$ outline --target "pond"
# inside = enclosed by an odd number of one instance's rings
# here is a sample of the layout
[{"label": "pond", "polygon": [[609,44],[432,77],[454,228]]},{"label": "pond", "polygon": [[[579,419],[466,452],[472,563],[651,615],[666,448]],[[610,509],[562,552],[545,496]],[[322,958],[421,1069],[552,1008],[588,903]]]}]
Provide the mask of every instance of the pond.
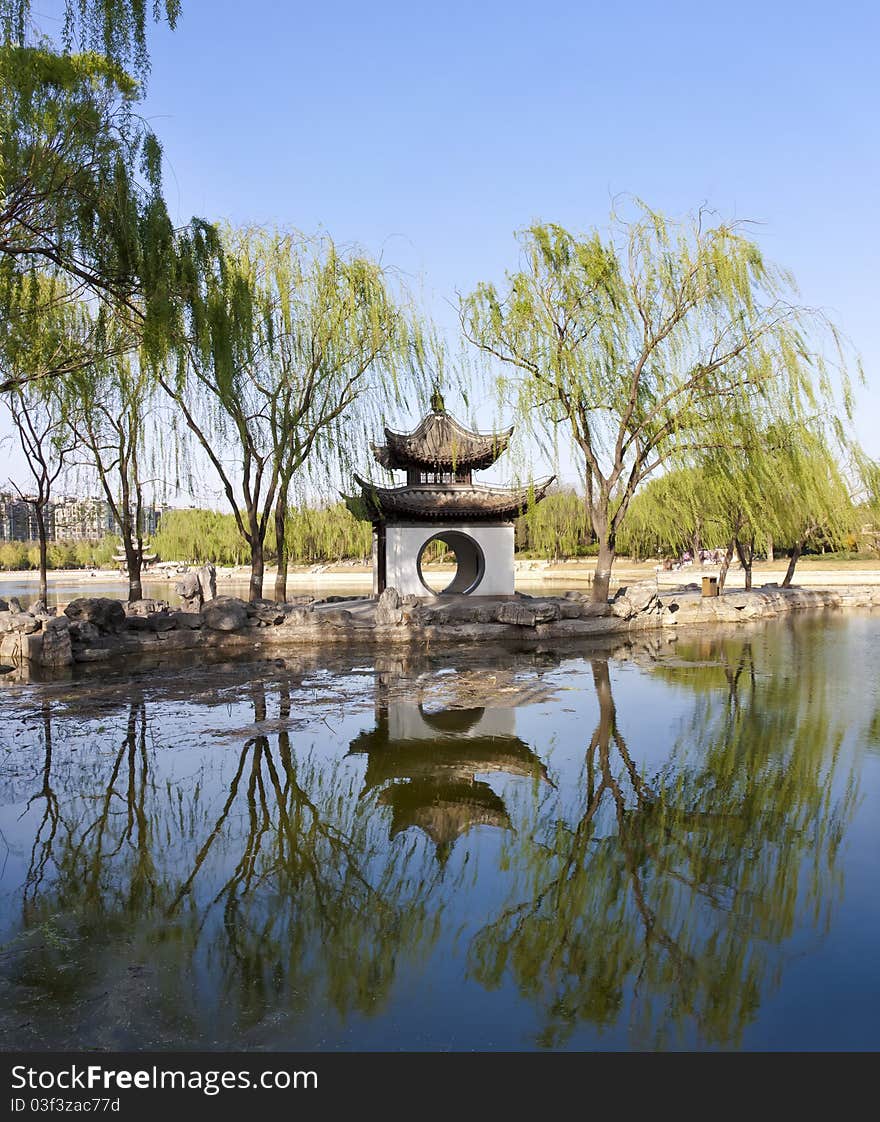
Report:
[{"label": "pond", "polygon": [[826,614],[689,637],[592,648],[442,650],[419,655],[313,652],[272,661],[137,667],[124,675],[86,673],[37,685],[0,679],[0,904],[0,1031],[6,1049],[520,1050],[587,1049],[875,1049],[880,1047],[880,905],[876,871],[880,830],[880,617]]}]

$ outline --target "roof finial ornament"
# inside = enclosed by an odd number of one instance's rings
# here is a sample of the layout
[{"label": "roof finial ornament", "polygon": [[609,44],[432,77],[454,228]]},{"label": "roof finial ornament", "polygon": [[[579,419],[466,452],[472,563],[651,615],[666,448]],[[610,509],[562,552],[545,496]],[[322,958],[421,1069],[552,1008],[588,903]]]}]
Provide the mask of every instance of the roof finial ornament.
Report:
[{"label": "roof finial ornament", "polygon": [[431,396],[430,403],[431,408],[434,413],[446,413],[444,399],[440,389],[439,383],[435,383],[433,391]]}]

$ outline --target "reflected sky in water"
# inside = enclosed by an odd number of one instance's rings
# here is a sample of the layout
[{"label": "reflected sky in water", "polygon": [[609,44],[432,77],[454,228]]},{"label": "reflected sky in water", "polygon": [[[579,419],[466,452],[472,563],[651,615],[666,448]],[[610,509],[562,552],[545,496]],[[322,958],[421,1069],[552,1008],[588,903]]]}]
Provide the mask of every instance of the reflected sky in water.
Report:
[{"label": "reflected sky in water", "polygon": [[592,648],[436,650],[427,655],[311,652],[270,662],[140,667],[128,677],[93,671],[43,684],[0,679],[0,905],[0,1024],[6,1048],[387,1049],[878,1048],[877,859],[880,831],[880,619],[866,615],[789,619],[732,633]]}]

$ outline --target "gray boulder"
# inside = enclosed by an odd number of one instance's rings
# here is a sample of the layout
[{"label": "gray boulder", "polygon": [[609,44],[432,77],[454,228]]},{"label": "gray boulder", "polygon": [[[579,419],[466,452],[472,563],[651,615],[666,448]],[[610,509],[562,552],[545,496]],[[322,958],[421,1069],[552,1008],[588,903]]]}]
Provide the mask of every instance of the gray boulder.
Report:
[{"label": "gray boulder", "polygon": [[197,572],[197,576],[203,602],[207,602],[217,597],[216,586],[216,570],[214,565],[209,562],[202,566]]},{"label": "gray boulder", "polygon": [[266,600],[261,600],[247,605],[248,616],[266,625],[274,626],[283,622],[285,618],[284,606],[274,601]]},{"label": "gray boulder", "polygon": [[151,613],[147,618],[147,622],[150,629],[154,632],[163,632],[172,630],[178,626],[177,620],[174,615],[166,611]]},{"label": "gray boulder", "polygon": [[392,587],[384,590],[378,598],[375,615],[375,626],[394,626],[401,623],[404,615],[401,605],[401,599],[396,589]]},{"label": "gray boulder", "polygon": [[50,620],[44,627],[40,661],[44,666],[56,668],[70,665],[73,660],[72,646],[68,618],[63,616]]},{"label": "gray boulder", "polygon": [[561,618],[561,609],[558,603],[525,603],[512,601],[503,604],[497,609],[496,618],[499,623],[533,628],[540,624],[552,622]]},{"label": "gray boulder", "polygon": [[65,609],[65,613],[71,621],[85,621],[93,624],[102,632],[106,634],[117,634],[123,631],[126,625],[126,616],[124,608],[120,601],[107,598],[79,598],[70,602]]},{"label": "gray boulder", "polygon": [[40,630],[41,624],[39,620],[29,613],[19,613],[12,616],[10,621],[11,625],[10,630],[27,634],[35,633]]},{"label": "gray boulder", "polygon": [[8,603],[8,609],[11,613],[16,614],[20,613],[22,609],[21,603],[17,597],[10,597]]},{"label": "gray boulder", "polygon": [[9,606],[8,602],[4,599],[0,598],[0,613],[7,612],[9,611]]},{"label": "gray boulder", "polygon": [[629,619],[643,612],[648,611],[659,604],[659,599],[655,582],[643,582],[639,584],[620,587],[611,602],[610,607],[611,613],[619,618]]},{"label": "gray boulder", "polygon": [[178,628],[194,630],[201,628],[203,624],[202,615],[198,612],[175,611],[170,613],[171,618],[173,618]]},{"label": "gray boulder", "polygon": [[78,644],[87,645],[97,642],[100,638],[100,632],[96,625],[85,620],[72,620],[69,625],[69,633],[72,640]]},{"label": "gray boulder", "polygon": [[147,616],[157,612],[167,611],[168,605],[165,601],[148,598],[139,600],[127,603],[124,608],[127,616]]},{"label": "gray boulder", "polygon": [[233,631],[242,629],[248,624],[248,604],[239,598],[223,596],[214,598],[203,605],[200,613],[204,626],[212,630],[227,631]]},{"label": "gray boulder", "polygon": [[190,611],[200,609],[202,602],[201,588],[197,572],[187,572],[180,580],[175,583],[174,590],[180,597],[183,608]]}]

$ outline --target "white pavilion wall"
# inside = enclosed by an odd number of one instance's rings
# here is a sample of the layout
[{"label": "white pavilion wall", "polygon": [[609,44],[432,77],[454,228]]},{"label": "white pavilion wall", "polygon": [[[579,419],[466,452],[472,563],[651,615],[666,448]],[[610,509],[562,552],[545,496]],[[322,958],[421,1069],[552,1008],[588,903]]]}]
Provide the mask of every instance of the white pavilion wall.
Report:
[{"label": "white pavilion wall", "polygon": [[430,538],[448,533],[455,533],[471,539],[478,544],[483,554],[485,565],[483,577],[471,594],[490,596],[514,595],[514,527],[512,523],[490,524],[421,523],[408,525],[386,525],[386,587],[395,587],[401,596],[411,594],[424,597],[432,595],[419,578],[417,562],[421,548]]}]

